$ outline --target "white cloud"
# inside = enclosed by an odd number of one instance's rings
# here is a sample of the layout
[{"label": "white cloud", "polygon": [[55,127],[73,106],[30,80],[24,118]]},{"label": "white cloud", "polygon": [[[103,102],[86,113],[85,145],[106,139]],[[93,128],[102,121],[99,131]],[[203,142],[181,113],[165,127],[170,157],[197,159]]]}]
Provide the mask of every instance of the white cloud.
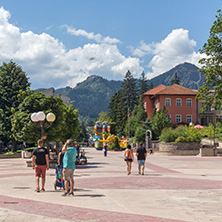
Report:
[{"label": "white cloud", "polygon": [[83,30],[76,30],[75,35],[84,36],[97,42],[97,44],[87,44],[82,47],[67,50],[63,44],[63,43],[46,33],[36,34],[31,31],[23,32],[17,27],[9,23],[10,13],[2,7],[0,9],[0,61],[7,61],[11,59],[23,67],[21,68],[27,73],[33,88],[48,87],[64,87],[68,85],[73,87],[79,82],[84,80],[88,76],[93,74],[100,75],[108,79],[123,79],[128,69],[136,75],[140,75],[142,71],[138,58],[127,58],[121,54],[118,48],[115,44],[121,42],[117,39],[108,37],[103,37],[99,34],[89,33]]},{"label": "white cloud", "polygon": [[115,44],[120,43],[120,40],[119,40],[115,38],[106,37],[102,37],[102,35],[100,34],[95,34],[92,32],[90,32],[90,33],[80,29],[76,30],[76,29],[66,25],[63,26],[68,30],[66,31],[72,35],[77,36],[82,36],[95,41],[98,43],[102,43]]},{"label": "white cloud", "polygon": [[180,29],[174,29],[165,39],[158,43],[147,44],[142,41],[137,49],[132,49],[133,55],[136,55],[142,57],[148,54],[152,54],[154,55],[150,62],[147,66],[153,70],[151,72],[147,73],[147,77],[150,79],[163,73],[169,70],[177,65],[185,62],[189,62],[199,66],[198,62],[204,55],[195,52],[194,47],[196,46],[196,42],[189,38],[189,34],[188,30]]}]

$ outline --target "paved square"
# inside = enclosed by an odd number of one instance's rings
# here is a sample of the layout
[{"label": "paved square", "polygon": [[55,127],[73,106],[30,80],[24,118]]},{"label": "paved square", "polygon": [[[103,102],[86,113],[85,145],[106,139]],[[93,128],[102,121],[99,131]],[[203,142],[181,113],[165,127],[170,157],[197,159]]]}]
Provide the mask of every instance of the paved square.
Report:
[{"label": "paved square", "polygon": [[139,221],[162,222],[186,221],[199,222],[222,222],[222,213],[221,209],[222,201],[222,157],[205,157],[189,156],[185,157],[179,156],[166,156],[148,155],[148,159],[146,164],[145,175],[138,175],[136,160],[133,164],[132,174],[128,176],[126,172],[126,167],[123,157],[123,152],[117,152],[109,151],[107,157],[103,157],[103,152],[92,148],[85,148],[88,164],[83,166],[77,166],[75,173],[75,197],[61,197],[63,191],[59,189],[54,190],[55,170],[51,169],[47,171],[46,192],[36,193],[34,171],[30,168],[26,167],[26,159],[0,159],[0,221],[33,221],[91,221]]}]

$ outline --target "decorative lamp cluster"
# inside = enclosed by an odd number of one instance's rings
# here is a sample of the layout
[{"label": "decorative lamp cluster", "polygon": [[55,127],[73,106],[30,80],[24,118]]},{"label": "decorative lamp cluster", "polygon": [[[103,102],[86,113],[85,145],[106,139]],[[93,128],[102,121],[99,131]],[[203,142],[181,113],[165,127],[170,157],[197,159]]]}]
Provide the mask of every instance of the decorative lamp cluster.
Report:
[{"label": "decorative lamp cluster", "polygon": [[49,122],[54,122],[56,117],[55,116],[53,113],[49,113],[48,112],[47,117],[44,112],[40,111],[36,113],[32,113],[31,118],[32,121],[35,122],[40,122],[45,120],[45,119]]}]

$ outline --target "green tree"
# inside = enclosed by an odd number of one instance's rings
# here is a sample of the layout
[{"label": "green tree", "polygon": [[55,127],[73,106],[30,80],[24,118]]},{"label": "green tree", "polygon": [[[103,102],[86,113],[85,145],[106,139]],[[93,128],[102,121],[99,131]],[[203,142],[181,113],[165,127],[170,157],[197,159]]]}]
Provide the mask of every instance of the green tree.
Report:
[{"label": "green tree", "polygon": [[100,112],[99,115],[98,121],[105,122],[109,122],[109,113],[105,112]]},{"label": "green tree", "polygon": [[167,110],[166,110],[164,106],[163,108],[158,111],[154,116],[152,116],[151,120],[152,128],[152,132],[153,132],[155,137],[158,138],[161,134],[162,129],[163,129],[171,124],[170,123],[170,122]]},{"label": "green tree", "polygon": [[138,103],[138,91],[137,87],[136,80],[132,75],[130,71],[128,70],[123,81],[122,85],[123,95],[124,105],[128,108],[130,112],[132,112],[134,108]]},{"label": "green tree", "polygon": [[144,71],[143,71],[139,80],[139,88],[138,86],[139,90],[139,94],[141,97],[141,95],[149,90],[148,81],[145,76],[145,75]]},{"label": "green tree", "polygon": [[77,140],[77,141],[82,142],[87,142],[88,140],[88,136],[86,127],[84,121],[81,121],[80,125],[79,126],[79,136]]},{"label": "green tree", "polygon": [[0,68],[0,108],[2,111],[2,115],[0,121],[0,141],[1,139],[4,143],[11,141],[9,140],[15,141],[13,140],[11,131],[12,127],[11,121],[12,115],[12,111],[14,111],[18,110],[18,107],[21,101],[17,94],[21,93],[26,94],[30,85],[30,84],[26,75],[22,68],[12,61],[8,63],[3,62],[3,64]]},{"label": "green tree", "polygon": [[[55,114],[56,118],[51,127],[50,128],[44,127],[44,133],[47,137],[45,142],[55,141],[53,142],[65,141],[70,138],[78,138],[78,110],[74,110],[72,105],[68,107],[59,97],[47,96],[42,93],[34,93],[24,99],[24,101],[19,105],[18,110],[13,114],[12,121],[12,133],[15,139],[20,142],[35,143],[40,137],[40,128],[36,126],[36,124],[32,122],[30,118],[32,113],[42,111],[47,114],[47,113],[52,112]],[[47,122],[44,123],[47,125]]]},{"label": "green tree", "polygon": [[176,84],[180,85],[180,81],[178,76],[177,73],[178,72],[175,72],[174,77],[175,78],[171,81],[171,85]]},{"label": "green tree", "polygon": [[[222,104],[222,65],[221,67],[222,59],[222,17],[221,10],[218,10],[218,15],[216,15],[216,19],[213,24],[213,25],[210,30],[210,34],[208,39],[206,43],[205,43],[200,51],[201,54],[205,54],[207,56],[202,59],[198,62],[202,65],[200,69],[200,73],[206,76],[206,79],[202,87],[199,87],[197,95],[197,99],[203,99],[206,101],[205,104],[204,109],[206,109],[210,107],[221,108]],[[213,95],[210,91],[210,89],[214,89],[214,91],[215,91]]]}]

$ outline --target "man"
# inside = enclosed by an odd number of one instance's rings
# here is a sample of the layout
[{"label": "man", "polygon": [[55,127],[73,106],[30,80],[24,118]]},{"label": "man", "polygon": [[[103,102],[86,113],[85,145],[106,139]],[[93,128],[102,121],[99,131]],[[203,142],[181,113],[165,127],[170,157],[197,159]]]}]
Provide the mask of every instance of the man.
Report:
[{"label": "man", "polygon": [[145,163],[146,158],[147,156],[147,152],[145,148],[144,148],[142,143],[141,142],[140,147],[138,147],[136,155],[137,157],[138,167],[139,173],[140,175],[142,170],[142,175],[144,175]]},{"label": "man", "polygon": [[[74,146],[74,141],[71,139],[69,139],[65,144],[62,150],[65,154],[63,158],[63,165],[64,171],[63,169],[63,174],[65,181],[65,192],[61,195],[63,196],[70,195],[74,196],[73,189],[74,191],[74,180],[73,175],[74,177],[74,171],[76,167],[75,164],[77,152],[75,147]],[[68,179],[70,179],[70,191],[69,188],[69,184]]]},{"label": "man", "polygon": [[43,147],[44,143],[41,139],[37,141],[38,146],[39,147],[35,149],[32,154],[32,165],[34,170],[35,168],[36,184],[37,185],[36,190],[38,192],[40,192],[39,181],[41,176],[41,178],[42,186],[41,191],[45,191],[44,185],[45,186],[46,169],[49,170],[49,161],[48,150]]}]

